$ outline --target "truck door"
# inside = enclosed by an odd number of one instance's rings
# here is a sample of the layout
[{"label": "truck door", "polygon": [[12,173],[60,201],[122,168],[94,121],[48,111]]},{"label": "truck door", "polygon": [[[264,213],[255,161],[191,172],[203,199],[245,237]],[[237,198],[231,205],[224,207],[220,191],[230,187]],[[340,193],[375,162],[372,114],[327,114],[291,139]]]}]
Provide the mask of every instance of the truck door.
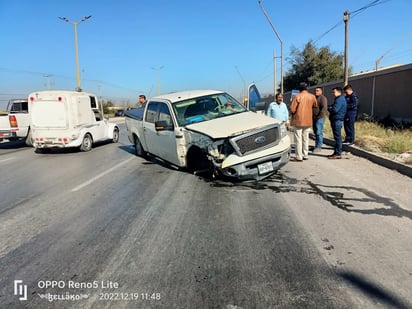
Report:
[{"label": "truck door", "polygon": [[[174,129],[175,127],[172,115],[168,105],[162,102],[149,102],[148,109],[146,113],[146,117],[144,127],[146,144],[149,152],[169,162],[180,166],[177,150],[177,144],[176,135]],[[166,128],[161,130],[156,130],[155,125],[155,121],[162,121]],[[156,113],[154,109],[155,105],[157,108]]]},{"label": "truck door", "polygon": [[268,107],[266,103],[262,100],[259,92],[255,84],[251,84],[248,88],[248,101],[247,108],[252,111],[265,114],[267,110]]}]

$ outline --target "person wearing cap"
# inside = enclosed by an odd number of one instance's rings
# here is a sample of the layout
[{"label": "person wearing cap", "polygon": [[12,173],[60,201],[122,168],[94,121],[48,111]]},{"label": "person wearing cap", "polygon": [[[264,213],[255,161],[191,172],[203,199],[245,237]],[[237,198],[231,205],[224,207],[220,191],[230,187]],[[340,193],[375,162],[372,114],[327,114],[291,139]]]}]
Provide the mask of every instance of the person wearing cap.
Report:
[{"label": "person wearing cap", "polygon": [[283,101],[283,96],[280,92],[275,95],[275,102],[270,103],[269,107],[268,108],[267,115],[271,117],[279,120],[285,123],[286,127],[290,126],[289,125],[289,114],[288,109],[286,105]]},{"label": "person wearing cap", "polygon": [[300,92],[293,97],[290,108],[291,116],[291,126],[295,127],[294,133],[295,141],[295,158],[291,158],[291,161],[300,162],[308,159],[309,147],[309,133],[311,128],[313,124],[313,108],[317,107],[317,101],[315,95],[311,94],[308,90],[308,86],[305,82],[300,83],[298,88]]}]

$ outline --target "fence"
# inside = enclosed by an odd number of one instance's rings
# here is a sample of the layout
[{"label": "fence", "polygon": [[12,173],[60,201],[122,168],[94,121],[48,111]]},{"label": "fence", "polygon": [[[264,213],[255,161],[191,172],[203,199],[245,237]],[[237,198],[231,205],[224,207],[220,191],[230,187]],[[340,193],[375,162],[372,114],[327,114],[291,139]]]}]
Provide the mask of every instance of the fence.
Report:
[{"label": "fence", "polygon": [[[355,75],[349,77],[349,82],[352,86],[354,91],[358,94],[360,101],[358,112],[358,116],[366,115],[374,119],[381,120],[385,118],[389,118],[398,122],[412,123],[412,64],[408,64]],[[332,104],[333,100],[332,89],[337,86],[343,87],[343,80],[318,85],[315,85],[323,88],[323,92],[328,100],[328,104]],[[291,92],[284,93],[284,102],[290,102]],[[309,91],[314,92],[315,86],[309,88]]]}]

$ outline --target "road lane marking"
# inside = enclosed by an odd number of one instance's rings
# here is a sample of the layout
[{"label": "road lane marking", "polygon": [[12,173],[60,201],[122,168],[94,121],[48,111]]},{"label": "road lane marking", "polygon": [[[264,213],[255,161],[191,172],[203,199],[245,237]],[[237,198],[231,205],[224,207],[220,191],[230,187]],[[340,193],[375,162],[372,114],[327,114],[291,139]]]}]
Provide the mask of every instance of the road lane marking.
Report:
[{"label": "road lane marking", "polygon": [[130,157],[130,158],[120,163],[101,173],[87,181],[77,186],[71,190],[71,192],[75,192],[81,189],[94,182],[98,179],[102,177],[125,164],[134,159],[136,158],[134,157]]},{"label": "road lane marking", "polygon": [[15,157],[10,157],[12,158],[2,159],[0,160],[0,164],[1,163],[15,159],[13,158]]}]

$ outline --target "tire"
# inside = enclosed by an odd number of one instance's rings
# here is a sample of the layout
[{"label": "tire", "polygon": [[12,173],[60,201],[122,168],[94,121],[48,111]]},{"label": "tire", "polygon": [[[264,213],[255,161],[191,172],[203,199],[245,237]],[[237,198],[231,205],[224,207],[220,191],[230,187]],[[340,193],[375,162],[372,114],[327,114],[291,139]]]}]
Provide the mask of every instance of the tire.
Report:
[{"label": "tire", "polygon": [[26,145],[31,147],[32,146],[33,146],[32,136],[30,128],[28,129],[28,133],[25,140]]},{"label": "tire", "polygon": [[92,149],[93,141],[91,135],[88,133],[86,133],[84,137],[81,145],[80,148],[81,151],[86,152],[90,151]]},{"label": "tire", "polygon": [[212,173],[212,165],[211,163],[201,149],[197,147],[192,147],[189,151],[187,157],[187,167],[186,167],[189,172],[195,174],[203,174],[207,175]]},{"label": "tire", "polygon": [[144,150],[138,137],[136,136],[134,136],[134,142],[135,152],[136,156],[144,157],[145,158],[147,156],[145,151]]},{"label": "tire", "polygon": [[119,140],[119,130],[116,126],[113,131],[113,136],[112,141],[113,143],[117,143]]}]

